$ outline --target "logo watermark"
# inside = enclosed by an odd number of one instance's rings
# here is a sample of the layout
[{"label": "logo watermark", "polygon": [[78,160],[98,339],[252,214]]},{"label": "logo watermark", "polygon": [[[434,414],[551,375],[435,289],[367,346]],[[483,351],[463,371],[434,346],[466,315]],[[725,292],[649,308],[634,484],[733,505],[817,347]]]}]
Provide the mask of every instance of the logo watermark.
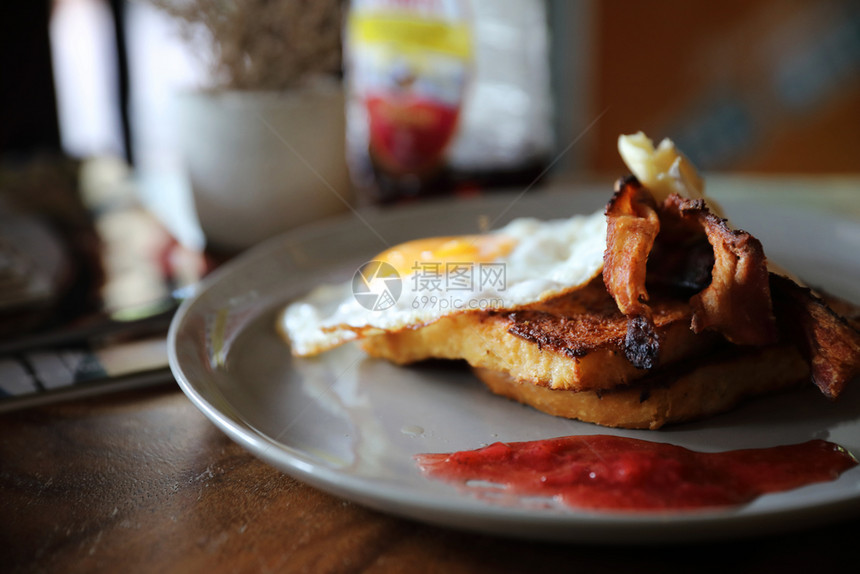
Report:
[{"label": "logo watermark", "polygon": [[419,262],[412,267],[412,289],[416,292],[484,291],[490,289],[497,291],[504,291],[506,284],[506,265],[500,262],[486,263],[462,262]]},{"label": "logo watermark", "polygon": [[357,302],[367,309],[374,311],[383,311],[395,305],[402,292],[402,281],[395,267],[386,262],[373,260],[362,265],[355,273],[352,282],[352,292]]},{"label": "logo watermark", "polygon": [[410,305],[412,309],[467,310],[498,310],[505,308],[505,301],[501,298],[465,298],[450,296],[420,295],[422,296],[414,296]]},{"label": "logo watermark", "polygon": [[406,285],[395,267],[384,261],[372,260],[362,265],[355,273],[352,283],[352,291],[357,302],[367,309],[373,311],[385,311],[398,303],[406,286],[412,298],[401,303],[413,309],[466,310],[502,309],[505,301],[499,297],[478,297],[477,294],[495,293],[504,291],[506,287],[506,267],[504,263],[446,262],[418,262],[411,268]]}]

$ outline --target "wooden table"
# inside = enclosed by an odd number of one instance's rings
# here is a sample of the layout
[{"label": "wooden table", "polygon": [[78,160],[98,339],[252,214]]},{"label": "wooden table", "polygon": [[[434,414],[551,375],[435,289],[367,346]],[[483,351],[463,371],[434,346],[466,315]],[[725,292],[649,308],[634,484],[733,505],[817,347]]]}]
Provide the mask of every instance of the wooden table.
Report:
[{"label": "wooden table", "polygon": [[175,386],[168,385],[7,413],[0,418],[0,571],[9,572],[415,572],[615,572],[715,571],[774,572],[826,571],[856,559],[856,533],[860,531],[860,519],[778,536],[727,542],[671,546],[605,547],[520,541],[444,529],[396,518],[357,506],[298,482],[251,456],[212,425]]},{"label": "wooden table", "polygon": [[[285,475],[247,453],[204,418],[174,384],[72,401],[0,415],[0,572],[402,572],[700,572],[831,572],[855,562],[860,519],[773,536],[731,541],[663,546],[590,546],[513,540],[440,528],[385,515],[320,492]],[[857,209],[851,183],[848,204]]]}]

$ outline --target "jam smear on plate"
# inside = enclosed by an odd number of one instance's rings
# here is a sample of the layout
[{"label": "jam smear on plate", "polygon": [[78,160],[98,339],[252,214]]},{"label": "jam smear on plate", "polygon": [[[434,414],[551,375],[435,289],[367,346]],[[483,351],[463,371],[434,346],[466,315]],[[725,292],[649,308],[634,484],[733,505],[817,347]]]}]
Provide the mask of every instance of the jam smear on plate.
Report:
[{"label": "jam smear on plate", "polygon": [[461,485],[478,494],[500,493],[520,497],[549,497],[575,508],[595,510],[636,511],[684,510],[731,506],[747,503],[764,494],[784,491],[819,482],[831,481],[859,463],[845,448],[825,440],[813,440],[799,444],[718,452],[699,452],[675,445],[608,435],[585,435],[524,442],[497,443],[475,450],[452,453],[422,454],[415,456],[420,468],[429,477]]}]

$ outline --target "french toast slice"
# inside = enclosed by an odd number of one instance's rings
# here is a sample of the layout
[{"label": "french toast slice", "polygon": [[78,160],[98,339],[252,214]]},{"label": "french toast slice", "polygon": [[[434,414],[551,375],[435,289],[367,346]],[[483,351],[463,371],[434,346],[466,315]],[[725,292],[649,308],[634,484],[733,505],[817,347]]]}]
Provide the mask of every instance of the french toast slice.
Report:
[{"label": "french toast slice", "polygon": [[549,414],[611,427],[656,430],[664,425],[700,419],[729,410],[749,398],[808,383],[810,372],[808,363],[790,343],[765,347],[752,347],[714,352],[705,357],[687,361],[656,371],[628,386],[602,391],[587,391],[579,392],[551,389],[534,380],[517,380],[507,373],[483,368],[473,368],[474,373],[492,392],[515,400]]},{"label": "french toast slice", "polygon": [[[404,365],[427,359],[465,359],[471,366],[508,373],[513,379],[533,381],[550,389],[581,391],[603,390],[625,385],[646,375],[648,371],[634,366],[625,356],[623,348],[627,329],[627,322],[598,276],[584,287],[569,294],[513,311],[489,311],[451,315],[417,329],[408,329],[367,337],[358,343],[368,355]],[[691,356],[704,353],[720,341],[720,336],[708,333],[694,334],[690,331],[691,309],[685,299],[655,296],[651,302],[656,333],[661,342],[661,351],[657,367],[667,365]]]}]

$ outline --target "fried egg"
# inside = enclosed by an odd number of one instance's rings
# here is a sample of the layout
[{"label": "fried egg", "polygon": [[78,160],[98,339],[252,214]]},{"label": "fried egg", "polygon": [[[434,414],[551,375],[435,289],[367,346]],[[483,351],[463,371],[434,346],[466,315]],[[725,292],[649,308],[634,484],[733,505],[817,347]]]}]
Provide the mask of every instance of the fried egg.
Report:
[{"label": "fried egg", "polygon": [[314,355],[354,339],[409,328],[418,328],[452,314],[514,308],[548,299],[583,286],[602,271],[607,221],[601,211],[589,216],[577,215],[567,219],[544,221],[531,218],[520,218],[497,230],[482,234],[418,239],[395,246],[377,255],[355,272],[353,280],[335,285],[323,285],[288,305],[279,319],[279,329],[289,340],[293,354],[300,356]]},{"label": "fried egg", "polygon": [[[357,271],[352,281],[337,285],[324,285],[290,304],[279,318],[279,329],[289,340],[293,354],[300,356],[314,355],[358,338],[427,325],[448,315],[494,309],[509,310],[548,299],[577,289],[602,272],[606,237],[606,218],[601,210],[589,216],[577,215],[567,219],[545,221],[529,218],[517,219],[500,229],[485,234],[418,239],[395,246],[379,254]],[[691,162],[679,151],[671,140],[665,139],[656,147],[644,133],[619,136],[618,151],[627,166],[660,202],[672,192],[688,198],[705,198],[703,180]],[[710,208],[720,215],[720,207],[709,200]]]}]

